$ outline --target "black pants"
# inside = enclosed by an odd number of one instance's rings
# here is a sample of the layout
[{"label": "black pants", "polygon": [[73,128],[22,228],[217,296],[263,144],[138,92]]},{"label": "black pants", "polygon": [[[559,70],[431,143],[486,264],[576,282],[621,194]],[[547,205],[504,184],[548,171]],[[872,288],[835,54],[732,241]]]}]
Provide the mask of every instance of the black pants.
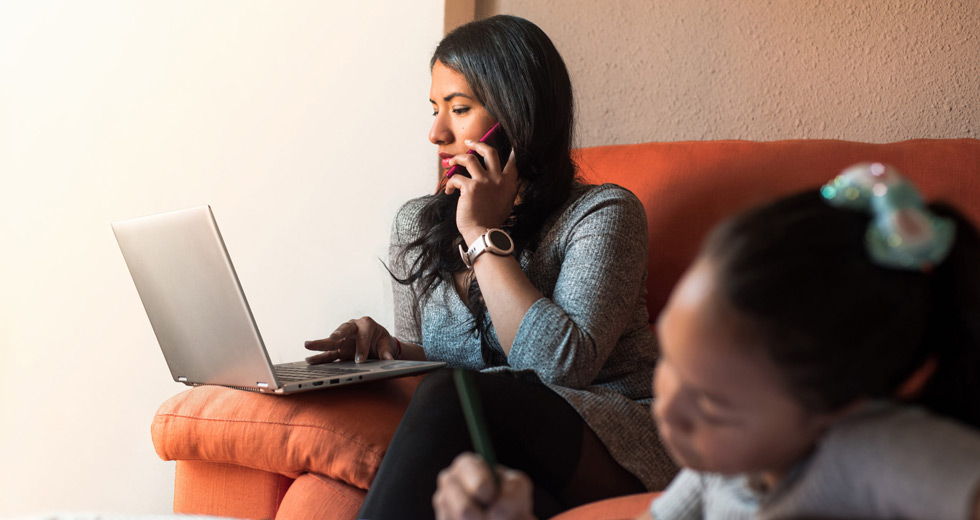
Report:
[{"label": "black pants", "polygon": [[[641,482],[615,462],[595,435],[578,414],[565,400],[546,386],[527,382],[507,376],[473,373],[492,442],[500,464],[523,471],[529,475],[534,485],[534,513],[543,520],[580,504],[619,495],[645,491]],[[451,369],[442,369],[426,377],[420,385],[394,436],[360,511],[359,518],[373,520],[434,518],[431,498],[435,492],[438,473],[449,466],[458,453],[474,450],[456,392]]]}]

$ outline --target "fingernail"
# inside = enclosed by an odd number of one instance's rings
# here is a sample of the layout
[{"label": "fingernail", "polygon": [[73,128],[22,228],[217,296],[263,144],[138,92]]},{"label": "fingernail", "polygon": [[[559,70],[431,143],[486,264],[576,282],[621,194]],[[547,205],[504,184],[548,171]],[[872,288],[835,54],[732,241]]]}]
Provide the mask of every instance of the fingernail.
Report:
[{"label": "fingernail", "polygon": [[357,356],[356,354],[355,361],[356,363],[360,363],[363,362],[363,356],[359,354]]}]

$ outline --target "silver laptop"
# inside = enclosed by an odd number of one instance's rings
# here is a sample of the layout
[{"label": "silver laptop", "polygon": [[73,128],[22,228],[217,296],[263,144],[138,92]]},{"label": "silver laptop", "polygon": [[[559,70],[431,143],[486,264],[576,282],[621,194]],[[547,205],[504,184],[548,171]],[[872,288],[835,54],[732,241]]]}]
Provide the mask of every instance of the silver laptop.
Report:
[{"label": "silver laptop", "polygon": [[441,362],[393,360],[372,360],[357,364],[352,361],[310,365],[304,361],[275,365],[271,362],[210,207],[202,206],[112,223],[112,227],[149,319],[175,381],[191,385],[219,385],[270,393],[294,393],[341,385],[427,372],[445,365]]}]

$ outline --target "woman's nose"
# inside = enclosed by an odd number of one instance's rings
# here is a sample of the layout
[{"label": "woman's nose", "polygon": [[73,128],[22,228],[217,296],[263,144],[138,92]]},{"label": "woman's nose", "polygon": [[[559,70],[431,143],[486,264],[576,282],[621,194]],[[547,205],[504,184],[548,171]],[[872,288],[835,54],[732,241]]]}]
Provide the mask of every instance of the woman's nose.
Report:
[{"label": "woman's nose", "polygon": [[444,117],[440,114],[435,117],[428,136],[431,143],[439,145],[453,143],[453,134]]}]

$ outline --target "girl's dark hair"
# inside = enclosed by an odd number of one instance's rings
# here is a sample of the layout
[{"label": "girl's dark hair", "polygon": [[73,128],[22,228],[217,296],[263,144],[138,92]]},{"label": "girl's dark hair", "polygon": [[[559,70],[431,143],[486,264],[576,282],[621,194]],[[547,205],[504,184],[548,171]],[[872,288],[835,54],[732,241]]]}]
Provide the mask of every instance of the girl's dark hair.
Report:
[{"label": "girl's dark hair", "polygon": [[834,411],[861,397],[895,399],[898,387],[931,357],[937,361],[937,370],[914,400],[934,411],[980,427],[980,251],[980,238],[975,227],[953,208],[935,204],[929,209],[956,221],[956,240],[949,258],[929,271],[905,271],[877,266],[870,261],[863,242],[871,215],[829,206],[816,191],[809,191],[739,215],[721,224],[709,237],[702,252],[714,265],[720,292],[757,338],[759,347],[780,369],[788,390],[812,411]]},{"label": "girl's dark hair", "polygon": [[[552,214],[570,195],[576,180],[576,168],[571,156],[573,125],[573,99],[570,79],[562,58],[547,35],[533,23],[518,17],[500,15],[466,24],[449,33],[439,44],[432,57],[430,68],[438,62],[463,76],[478,99],[504,130],[514,150],[519,177],[522,181],[521,202],[504,225],[513,238],[517,255],[534,244],[544,224]],[[415,256],[407,277],[396,281],[403,284],[416,284],[414,312],[416,321],[420,320],[420,308],[436,283],[453,283],[453,273],[465,268],[456,248],[463,240],[456,226],[457,192],[452,195],[438,194],[429,198],[420,213],[421,236],[405,245],[401,251],[402,259]],[[467,305],[473,316],[473,327],[484,339],[484,357],[489,363],[492,353],[486,347],[485,337],[489,325],[484,318],[485,306],[477,284],[473,281],[469,288]]]}]

